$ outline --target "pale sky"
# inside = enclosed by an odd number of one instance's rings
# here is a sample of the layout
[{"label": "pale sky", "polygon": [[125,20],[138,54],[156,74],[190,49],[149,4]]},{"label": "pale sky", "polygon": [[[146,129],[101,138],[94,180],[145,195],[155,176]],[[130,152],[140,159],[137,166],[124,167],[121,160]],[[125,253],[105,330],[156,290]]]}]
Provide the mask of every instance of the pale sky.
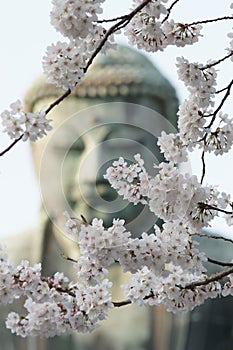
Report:
[{"label": "pale sky", "polygon": [[[2,1],[0,8],[0,22],[1,44],[0,66],[1,86],[0,111],[8,108],[9,104],[19,98],[22,99],[27,88],[33,80],[41,71],[41,60],[48,45],[61,38],[49,24],[50,1],[24,0],[18,1]],[[22,142],[1,159],[0,166],[0,211],[1,215],[0,226],[0,236],[22,231],[36,222],[40,200],[39,193],[33,171],[28,144]],[[191,60],[205,63],[207,59],[222,58],[226,53],[225,49],[230,39],[226,37],[226,33],[231,31],[232,23],[227,22],[216,24],[208,24],[205,31],[206,37],[193,47],[181,49],[169,47],[164,53],[158,53],[149,56],[176,88],[180,99],[184,99],[186,93],[182,83],[177,80],[175,65],[175,57],[184,56]],[[229,14],[229,6],[231,1],[196,0],[193,6],[189,0],[181,0],[174,10],[174,18],[182,21],[189,22],[199,19],[215,18]],[[220,184],[219,188],[223,191],[232,193],[233,151],[222,158],[214,156],[207,169],[207,183],[212,184]],[[107,18],[127,13],[131,3],[129,0],[106,0]],[[220,81],[224,87],[232,76],[232,63],[221,64],[222,71]],[[200,162],[196,154],[191,156],[193,172],[200,176]],[[0,133],[0,144],[1,150],[10,143],[8,138]],[[230,232],[221,220],[215,227],[223,232]],[[233,110],[232,96],[226,107],[225,111],[229,113]]]}]

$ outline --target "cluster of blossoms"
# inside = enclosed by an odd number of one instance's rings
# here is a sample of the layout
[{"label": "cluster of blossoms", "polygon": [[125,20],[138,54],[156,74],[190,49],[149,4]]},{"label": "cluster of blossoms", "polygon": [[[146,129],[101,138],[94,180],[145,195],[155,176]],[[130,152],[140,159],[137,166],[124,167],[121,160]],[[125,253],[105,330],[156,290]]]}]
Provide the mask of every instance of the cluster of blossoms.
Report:
[{"label": "cluster of blossoms", "polygon": [[210,283],[206,286],[197,287],[190,289],[185,287],[186,283],[193,280],[198,281],[198,279],[202,280],[205,275],[201,277],[187,273],[180,268],[172,265],[173,264],[168,264],[165,271],[167,272],[168,276],[158,276],[146,267],[136,273],[133,277],[131,281],[123,286],[127,297],[135,303],[141,305],[149,305],[151,306],[165,304],[167,308],[167,311],[176,312],[190,311],[198,305],[202,305],[207,298],[215,298],[221,295],[221,286],[219,282],[214,282]]},{"label": "cluster of blossoms", "polygon": [[108,180],[112,187],[117,190],[118,193],[123,196],[123,198],[128,200],[134,203],[135,205],[139,203],[146,204],[147,202],[144,197],[147,196],[148,191],[149,181],[148,175],[144,166],[144,162],[141,158],[139,154],[134,156],[135,162],[128,166],[123,157],[120,157],[119,160],[113,162],[113,166],[108,168],[104,178]]},{"label": "cluster of blossoms", "polygon": [[111,297],[111,291],[112,283],[105,276],[108,272],[108,268],[116,262],[120,263],[125,272],[131,272],[131,278],[121,287],[129,303],[135,303],[141,305],[166,305],[167,309],[172,312],[192,310],[196,306],[201,304],[208,298],[214,298],[221,295],[225,296],[232,293],[232,274],[223,285],[216,281],[211,281],[203,286],[188,286],[207,278],[206,269],[203,264],[208,260],[205,255],[198,250],[197,243],[192,238],[194,231],[180,220],[164,223],[162,227],[154,226],[154,234],[143,233],[141,237],[133,239],[130,233],[126,231],[123,220],[114,220],[111,227],[105,229],[101,220],[94,219],[91,224],[81,223],[74,219],[68,218],[67,223],[68,231],[78,235],[77,243],[80,247],[81,259],[74,263],[78,278],[78,282],[71,282],[60,272],[48,278],[42,277],[40,263],[30,267],[28,261],[23,261],[16,268],[1,248],[0,263],[0,299],[2,303],[7,304],[22,296],[26,298],[24,306],[27,313],[24,317],[13,311],[7,316],[6,326],[14,333],[23,337],[30,335],[50,337],[64,333],[68,334],[76,330],[80,332],[92,331],[98,326],[98,322],[106,318],[108,310],[114,306]]},{"label": "cluster of blossoms", "polygon": [[215,155],[221,155],[226,152],[227,152],[231,149],[233,142],[233,122],[231,118],[229,118],[227,114],[223,114],[220,112],[218,116],[219,121],[219,125],[213,130],[212,128],[206,128],[206,138],[204,144],[204,150],[209,152],[213,151]]},{"label": "cluster of blossoms", "polygon": [[[97,14],[102,13],[101,4],[104,0],[93,1],[69,0],[64,1],[54,0],[51,15],[51,22],[54,26],[56,30],[63,34],[69,40],[65,42],[58,42],[48,47],[47,51],[42,63],[44,72],[47,77],[47,81],[54,84],[64,89],[72,89],[84,75],[89,60],[101,41],[105,37],[106,29],[97,23],[98,18]],[[3,131],[8,133],[11,138],[18,139],[22,134],[24,142],[28,139],[34,141],[46,135],[46,131],[51,130],[50,121],[46,119],[45,109],[34,113],[25,113],[21,102],[17,101],[12,103],[9,110],[5,110],[0,116],[4,127]],[[102,51],[110,47],[115,47],[111,44],[112,36],[108,42],[103,46]]]},{"label": "cluster of blossoms", "polygon": [[[101,3],[105,0],[92,1],[86,0],[68,0],[64,1],[58,0],[52,0],[53,7],[51,13],[51,23],[55,28],[59,32],[67,38],[69,42],[58,42],[48,47],[47,50],[46,55],[43,59],[43,69],[49,83],[52,83],[64,89],[73,89],[85,73],[86,67],[90,58],[106,34],[106,29],[96,22],[99,20],[97,15],[102,13]],[[105,49],[112,46],[108,41],[104,47]]]},{"label": "cluster of blossoms", "polygon": [[222,295],[225,296],[229,296],[229,295],[233,296],[233,274],[229,274],[228,278],[229,278],[227,282],[224,285],[222,289]]},{"label": "cluster of blossoms", "polygon": [[31,141],[35,141],[39,138],[41,138],[46,135],[46,132],[52,129],[50,124],[51,120],[46,119],[45,109],[38,112],[30,113],[31,112],[26,113],[23,108],[22,101],[18,100],[11,104],[9,109],[2,112],[0,116],[2,120],[3,132],[5,132],[13,139],[17,139],[23,135],[22,139],[25,141],[29,139]]},{"label": "cluster of blossoms", "polygon": [[213,106],[213,99],[215,91],[217,72],[212,66],[212,68],[202,69],[205,67],[201,64],[188,62],[188,60],[182,57],[177,59],[177,70],[179,79],[183,81],[189,92],[189,97],[179,106],[179,132],[181,141],[191,149],[194,144],[205,135],[206,119],[202,116],[205,114],[209,114],[208,109]]},{"label": "cluster of blossoms", "polygon": [[[103,274],[102,266],[105,269],[117,261],[121,264],[124,272],[136,273],[142,266],[146,266],[157,273],[164,273],[164,266],[170,263],[181,267],[185,270],[194,272],[199,275],[207,271],[202,264],[206,259],[203,253],[200,253],[196,247],[197,243],[192,240],[192,235],[195,231],[191,229],[181,221],[167,222],[161,228],[155,224],[154,229],[154,233],[148,234],[144,232],[140,238],[131,238],[131,233],[127,231],[124,225],[124,220],[113,220],[113,225],[107,229],[103,225],[103,220],[93,219],[92,224],[80,223],[75,219],[69,218],[66,223],[69,234],[78,235],[77,241],[80,248],[81,257],[76,264],[79,278],[84,279],[92,285],[98,283],[99,278],[103,278],[108,272],[106,269]],[[89,266],[89,261],[93,262],[92,267],[84,272],[82,270]]]},{"label": "cluster of blossoms", "polygon": [[[131,278],[122,287],[126,299],[131,303],[142,305],[166,305],[167,310],[174,312],[191,310],[196,306],[201,304],[208,298],[214,298],[232,293],[231,277],[222,285],[217,281],[212,281],[200,286],[191,284],[203,281],[207,278],[206,269],[204,264],[207,260],[206,255],[198,250],[197,243],[193,239],[194,230],[182,220],[176,220],[164,223],[162,227],[154,226],[154,233],[148,234],[144,232],[140,238],[131,238],[131,234],[125,229],[123,220],[114,220],[112,227],[105,229],[102,220],[94,219],[91,224],[84,223],[80,224],[74,219],[68,218],[67,223],[68,231],[73,234],[78,234],[78,242],[81,252],[81,258],[75,265],[79,278],[87,277],[86,283],[93,285],[98,285],[99,281],[103,279],[108,272],[107,268],[116,262],[120,263],[124,272],[131,272]],[[91,257],[92,264],[87,260]]]},{"label": "cluster of blossoms", "polygon": [[[51,23],[55,28],[59,32],[67,38],[68,42],[63,43],[59,42],[48,47],[46,55],[43,59],[43,68],[49,82],[54,84],[64,89],[72,89],[77,84],[84,74],[90,58],[104,38],[107,30],[98,22],[98,14],[102,13],[101,3],[105,0],[92,1],[68,0],[64,1],[54,0],[51,15]],[[130,44],[135,45],[139,48],[154,52],[158,50],[162,50],[169,45],[183,46],[195,43],[200,35],[201,26],[176,23],[172,20],[167,20],[164,16],[164,21],[159,20],[161,15],[165,16],[169,13],[164,4],[168,0],[151,0],[148,4],[131,19],[126,27],[125,34],[128,37]],[[134,0],[133,10],[143,3],[139,0]],[[108,42],[103,45],[102,52],[110,47],[115,47]],[[113,36],[108,37],[113,41]]]},{"label": "cluster of blossoms", "polygon": [[[217,73],[215,68],[214,68],[209,61],[206,66],[196,63],[189,63],[188,60],[182,57],[177,59],[178,76],[186,85],[189,92],[189,96],[179,108],[179,135],[180,143],[176,149],[186,147],[191,150],[198,145],[201,148],[208,152],[214,152],[216,155],[228,152],[232,145],[233,141],[233,123],[231,118],[221,112],[218,113],[218,118],[219,122],[217,126],[214,123],[217,113],[210,109],[214,107],[214,99],[216,91],[216,84]],[[162,140],[167,141],[163,135]],[[166,154],[165,155],[166,159],[170,160]]]},{"label": "cluster of blossoms", "polygon": [[69,88],[73,88],[78,81],[84,76],[84,69],[86,62],[83,54],[79,47],[73,45],[73,41],[68,43],[59,41],[55,44],[53,44],[47,48],[46,56],[43,62],[43,68],[48,78],[48,83],[56,83],[60,87],[64,89]]},{"label": "cluster of blossoms", "polygon": [[157,216],[166,221],[171,221],[181,217],[184,222],[188,222],[190,226],[198,230],[204,227],[208,226],[208,223],[219,213],[214,208],[222,207],[226,207],[226,202],[215,187],[207,186],[202,186],[195,175],[191,176],[187,173],[184,175],[176,168],[172,162],[162,163],[155,167],[159,172],[154,176],[150,176],[143,165],[143,161],[139,155],[135,155],[135,163],[128,165],[121,156],[118,161],[114,162],[112,167],[108,168],[105,177],[117,192],[130,202],[137,203],[147,204],[152,212]]},{"label": "cluster of blossoms", "polygon": [[114,220],[112,226],[106,230],[103,226],[103,221],[101,220],[94,219],[91,226],[87,225],[81,225],[81,229],[78,233],[78,243],[81,256],[77,263],[78,278],[86,279],[90,283],[97,283],[99,277],[103,277],[107,272],[106,268],[118,260],[125,250],[125,247],[128,241],[130,234],[124,229],[124,220]]},{"label": "cluster of blossoms", "polygon": [[[191,45],[198,41],[199,36],[201,36],[200,31],[202,27],[199,25],[191,25],[179,23],[175,23],[174,20],[166,20],[166,16],[168,15],[168,11],[164,4],[168,0],[152,0],[136,15],[127,27],[124,34],[128,37],[130,44],[135,45],[140,49],[143,49],[149,52],[155,52],[159,50],[164,50],[169,45],[183,46],[187,45]],[[142,2],[139,0],[134,0],[134,8]],[[164,15],[164,20],[159,19]]]},{"label": "cluster of blossoms", "polygon": [[179,164],[188,160],[188,154],[187,149],[182,142],[179,137],[179,134],[171,134],[173,133],[168,134],[164,131],[162,131],[157,143],[160,148],[161,152],[163,153],[166,160],[172,162],[176,164]]},{"label": "cluster of blossoms", "polygon": [[6,326],[14,333],[23,337],[30,335],[36,336],[37,335],[49,337],[65,333],[67,334],[71,333],[75,330],[82,332],[87,332],[93,330],[99,320],[103,320],[106,316],[109,308],[113,307],[109,290],[112,284],[106,278],[93,286],[81,282],[77,283],[70,282],[62,273],[58,273],[48,278],[41,277],[41,264],[37,264],[30,268],[28,261],[23,261],[16,268],[1,247],[0,254],[0,301],[4,304],[12,303],[16,299],[23,297],[27,298],[24,304],[27,313],[24,317],[12,311],[7,317]]},{"label": "cluster of blossoms", "polygon": [[101,14],[102,12],[101,4],[106,0],[99,0],[95,1],[89,0],[76,1],[72,0],[52,0],[53,7],[50,15],[51,17],[51,23],[55,28],[58,31],[66,37],[75,39],[78,38],[86,39],[90,32],[94,32],[97,25],[93,22],[97,22],[98,18],[97,14]]},{"label": "cluster of blossoms", "polygon": [[75,264],[77,269],[78,277],[82,279],[87,278],[85,282],[95,286],[108,272],[107,268],[116,262],[119,262],[124,272],[131,272],[132,276],[128,283],[122,286],[125,296],[130,302],[142,305],[158,305],[165,304],[168,310],[175,312],[191,310],[195,306],[204,302],[205,298],[216,297],[221,294],[221,288],[220,284],[214,282],[202,289],[201,296],[198,288],[187,291],[183,288],[188,284],[194,281],[203,280],[206,276],[206,269],[203,264],[207,259],[204,254],[199,251],[197,247],[197,242],[192,240],[192,235],[194,231],[180,220],[175,220],[172,222],[166,222],[161,228],[156,225],[154,227],[154,233],[148,234],[144,232],[140,238],[131,238],[130,233],[126,231],[123,220],[114,220],[112,227],[105,229],[102,220],[94,219],[91,225],[84,223],[79,226],[76,220],[68,218],[66,227],[71,228],[71,234],[78,234],[78,243],[80,247],[81,259]]},{"label": "cluster of blossoms", "polygon": [[[214,67],[212,67],[210,61],[205,67],[201,64],[188,62],[188,60],[182,57],[177,59],[178,76],[186,85],[189,92],[189,97],[180,105],[178,114],[179,116],[179,133],[166,135],[163,131],[158,141],[161,150],[164,154],[166,160],[177,164],[187,160],[187,149],[191,150],[197,146],[207,152],[212,152],[218,155],[229,151],[233,142],[233,123],[231,118],[226,114],[213,112],[215,92],[217,73]],[[214,122],[218,116],[218,126]]]}]

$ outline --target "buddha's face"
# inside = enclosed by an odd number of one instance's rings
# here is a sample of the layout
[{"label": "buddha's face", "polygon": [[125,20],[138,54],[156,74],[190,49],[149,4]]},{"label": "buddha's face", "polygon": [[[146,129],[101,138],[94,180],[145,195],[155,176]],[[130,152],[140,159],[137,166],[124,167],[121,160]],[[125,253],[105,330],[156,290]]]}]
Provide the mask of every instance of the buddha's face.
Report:
[{"label": "buddha's face", "polygon": [[[124,218],[127,224],[127,228],[138,235],[151,228],[156,219],[147,207],[135,206],[118,196],[116,192],[103,177],[106,170],[119,156],[123,156],[127,161],[132,162],[135,154],[140,153],[145,161],[145,165],[151,174],[155,173],[154,164],[158,164],[161,159],[157,145],[157,138],[164,129],[168,132],[174,131],[169,122],[159,114],[153,110],[140,105],[140,99],[137,105],[126,102],[115,102],[105,103],[100,99],[92,100],[92,107],[90,101],[83,99],[71,98],[55,109],[51,117],[54,121],[54,129],[48,137],[35,145],[34,153],[37,159],[41,158],[40,169],[40,183],[43,203],[49,216],[61,230],[65,219],[62,214],[65,210],[69,212],[71,216],[79,218],[82,214],[89,222],[95,217],[102,218],[106,226],[111,225],[112,218]],[[41,106],[46,101],[40,101]]]}]

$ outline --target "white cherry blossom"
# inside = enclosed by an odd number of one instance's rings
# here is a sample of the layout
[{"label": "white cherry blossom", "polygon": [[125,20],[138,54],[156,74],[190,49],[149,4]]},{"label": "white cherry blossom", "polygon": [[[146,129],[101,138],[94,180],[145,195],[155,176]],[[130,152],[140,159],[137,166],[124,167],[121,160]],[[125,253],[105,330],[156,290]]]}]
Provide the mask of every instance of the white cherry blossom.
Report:
[{"label": "white cherry blossom", "polygon": [[16,139],[23,135],[23,141],[29,140],[31,141],[35,141],[39,138],[41,138],[47,134],[47,131],[51,130],[52,128],[50,124],[51,120],[46,119],[45,109],[40,110],[42,111],[32,113],[30,112],[26,113],[23,109],[23,105],[21,101],[17,99],[17,101],[11,104],[9,109],[2,112],[0,116],[2,120],[3,130],[5,132],[9,135],[11,139]]}]

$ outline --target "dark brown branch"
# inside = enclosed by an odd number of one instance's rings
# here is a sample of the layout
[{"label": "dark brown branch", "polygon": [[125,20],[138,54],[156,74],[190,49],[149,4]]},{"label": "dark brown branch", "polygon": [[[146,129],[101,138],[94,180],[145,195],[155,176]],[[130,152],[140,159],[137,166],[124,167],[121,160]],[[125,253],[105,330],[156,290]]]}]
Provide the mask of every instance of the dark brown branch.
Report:
[{"label": "dark brown branch", "polygon": [[205,151],[203,151],[202,154],[201,158],[202,162],[202,174],[200,182],[202,184],[203,182],[206,170],[205,160],[204,156],[205,158]]},{"label": "dark brown branch", "polygon": [[118,307],[125,306],[131,304],[131,301],[129,300],[122,300],[124,301],[114,302],[113,303],[114,307]]},{"label": "dark brown branch", "polygon": [[104,23],[113,22],[119,20],[124,19],[129,15],[121,15],[123,16],[119,16],[111,19],[105,19],[96,21],[96,23]]},{"label": "dark brown branch", "polygon": [[0,156],[2,156],[6,153],[12,148],[13,148],[15,144],[16,144],[23,138],[24,134],[22,134],[19,138],[15,139],[8,147],[1,152],[0,151]]},{"label": "dark brown branch", "polygon": [[[132,303],[130,300],[122,300],[124,301],[114,302],[113,303],[114,307],[119,307],[128,305]],[[152,291],[151,293],[143,298],[143,300],[146,300],[150,298],[154,297],[154,293]]]},{"label": "dark brown branch", "polygon": [[175,0],[167,10],[167,14],[163,20],[162,21],[163,24],[169,17],[172,9],[177,2],[179,2],[179,0]]},{"label": "dark brown branch", "polygon": [[205,237],[219,240],[223,240],[227,242],[233,243],[233,240],[230,239],[222,236],[213,235],[201,233],[194,233],[196,234],[192,234],[192,236]]},{"label": "dark brown branch", "polygon": [[[230,94],[230,90],[231,90],[233,83],[233,79],[224,89],[220,90],[217,92],[216,93],[222,92],[226,90],[226,93],[223,98],[216,110],[212,113],[208,115],[203,115],[202,113],[202,116],[206,118],[207,117],[212,117],[212,118],[208,126],[205,127],[205,129],[206,129],[210,128],[213,124],[217,116],[217,114],[221,109],[226,100]],[[200,142],[204,141],[205,143],[208,134],[206,132],[205,135],[200,139],[195,142]]]},{"label": "dark brown branch", "polygon": [[233,263],[222,262],[211,258],[207,258],[208,262],[221,266],[225,267],[226,266],[233,267]]},{"label": "dark brown branch", "polygon": [[225,87],[221,89],[216,91],[215,94],[218,94],[226,90],[227,90],[228,87]]},{"label": "dark brown branch", "polygon": [[225,17],[221,17],[213,19],[204,20],[193,22],[188,24],[188,26],[191,26],[201,24],[205,24],[213,22],[215,22],[223,20],[233,20],[233,16],[223,16]]},{"label": "dark brown branch", "polygon": [[77,263],[77,260],[74,259],[67,256],[63,253],[59,254],[61,255],[61,257],[68,261],[72,262]]},{"label": "dark brown branch", "polygon": [[211,121],[207,127],[205,128],[210,128],[213,124],[216,118],[217,114],[221,109],[226,100],[230,94],[230,91],[233,84],[233,79],[226,88],[226,92],[222,100],[217,108],[214,112],[215,113],[209,115],[211,116],[211,115],[213,116],[211,120]]},{"label": "dark brown branch", "polygon": [[67,287],[59,287],[55,285],[54,284],[52,279],[48,277],[43,277],[42,275],[41,280],[47,283],[49,288],[51,288],[49,289],[55,288],[58,292],[67,294],[73,297],[77,296],[76,295],[72,290]]},{"label": "dark brown branch", "polygon": [[216,206],[208,205],[210,204],[200,202],[199,204],[198,202],[199,207],[202,209],[209,209],[218,211],[224,213],[228,215],[232,215],[233,213],[232,211],[228,211],[217,207]]},{"label": "dark brown branch", "polygon": [[52,103],[49,105],[45,111],[46,116],[55,106],[56,106],[61,102],[68,96],[70,95],[71,91],[71,89],[66,90],[60,97],[59,97]]},{"label": "dark brown branch", "polygon": [[232,273],[233,273],[233,266],[231,266],[222,271],[211,275],[200,281],[196,281],[186,285],[187,286],[181,287],[183,286],[178,286],[182,289],[191,289],[195,287],[206,285],[212,282],[215,282],[222,279]]},{"label": "dark brown branch", "polygon": [[205,66],[201,68],[200,69],[200,70],[204,70],[212,67],[221,63],[232,56],[233,54],[233,52],[230,52],[229,54],[218,60],[213,62],[213,63],[208,64]]}]

